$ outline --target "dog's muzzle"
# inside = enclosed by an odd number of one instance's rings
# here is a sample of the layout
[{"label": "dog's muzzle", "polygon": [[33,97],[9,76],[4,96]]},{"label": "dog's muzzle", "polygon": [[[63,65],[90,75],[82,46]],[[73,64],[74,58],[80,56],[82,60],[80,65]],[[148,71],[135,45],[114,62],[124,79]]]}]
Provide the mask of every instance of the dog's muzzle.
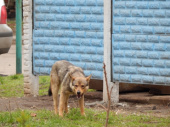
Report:
[{"label": "dog's muzzle", "polygon": [[77,97],[79,100],[82,96],[81,92],[79,91],[77,91]]}]

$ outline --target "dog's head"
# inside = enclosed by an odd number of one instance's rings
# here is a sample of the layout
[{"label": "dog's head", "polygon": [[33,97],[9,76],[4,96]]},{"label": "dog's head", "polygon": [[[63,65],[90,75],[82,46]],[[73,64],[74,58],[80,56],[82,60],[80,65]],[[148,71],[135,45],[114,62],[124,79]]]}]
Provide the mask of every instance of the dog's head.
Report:
[{"label": "dog's head", "polygon": [[70,75],[72,82],[71,80],[71,85],[70,86],[72,90],[77,96],[78,99],[80,99],[89,88],[89,83],[91,76],[91,75],[87,77],[73,77]]}]

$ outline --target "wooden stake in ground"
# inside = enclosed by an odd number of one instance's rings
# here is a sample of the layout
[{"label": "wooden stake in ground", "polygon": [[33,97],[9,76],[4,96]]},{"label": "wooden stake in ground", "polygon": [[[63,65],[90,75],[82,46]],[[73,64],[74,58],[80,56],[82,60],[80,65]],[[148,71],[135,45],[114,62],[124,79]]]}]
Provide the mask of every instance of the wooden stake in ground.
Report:
[{"label": "wooden stake in ground", "polygon": [[107,106],[107,110],[106,108],[107,113],[106,120],[105,127],[107,127],[109,118],[110,107],[111,103],[111,95],[113,87],[112,85],[111,89],[109,93],[109,88],[107,78],[106,66],[104,62],[103,65],[104,72],[105,80],[106,85],[105,83],[107,92],[108,99]]}]

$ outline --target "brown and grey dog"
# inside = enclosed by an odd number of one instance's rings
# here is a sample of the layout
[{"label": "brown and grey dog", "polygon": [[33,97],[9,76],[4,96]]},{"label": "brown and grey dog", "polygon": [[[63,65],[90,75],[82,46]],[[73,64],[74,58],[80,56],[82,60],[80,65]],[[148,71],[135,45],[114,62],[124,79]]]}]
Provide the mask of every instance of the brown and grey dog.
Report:
[{"label": "brown and grey dog", "polygon": [[58,112],[58,95],[60,87],[61,87],[60,93],[59,108],[59,116],[63,116],[63,112],[64,110],[66,114],[68,111],[68,106],[67,108],[68,103],[69,95],[73,94],[77,95],[78,100],[79,98],[79,103],[81,114],[81,115],[85,115],[84,110],[84,93],[88,90],[89,86],[89,83],[91,76],[85,77],[83,70],[79,67],[77,67],[70,63],[66,61],[62,60],[63,61],[58,61],[52,66],[51,75],[50,73],[51,78],[50,83],[50,87],[48,93],[48,94],[53,96],[54,107],[56,115]]}]

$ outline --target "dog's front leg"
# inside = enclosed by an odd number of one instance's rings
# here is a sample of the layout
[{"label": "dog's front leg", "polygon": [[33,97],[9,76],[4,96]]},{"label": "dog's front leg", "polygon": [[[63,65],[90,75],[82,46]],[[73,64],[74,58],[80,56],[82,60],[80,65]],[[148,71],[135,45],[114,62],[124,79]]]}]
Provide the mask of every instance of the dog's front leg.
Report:
[{"label": "dog's front leg", "polygon": [[66,97],[64,93],[63,94],[62,89],[60,95],[59,108],[59,116],[63,117],[63,113],[65,106]]},{"label": "dog's front leg", "polygon": [[85,116],[84,107],[84,94],[79,100],[79,105],[81,113],[81,115]]}]

